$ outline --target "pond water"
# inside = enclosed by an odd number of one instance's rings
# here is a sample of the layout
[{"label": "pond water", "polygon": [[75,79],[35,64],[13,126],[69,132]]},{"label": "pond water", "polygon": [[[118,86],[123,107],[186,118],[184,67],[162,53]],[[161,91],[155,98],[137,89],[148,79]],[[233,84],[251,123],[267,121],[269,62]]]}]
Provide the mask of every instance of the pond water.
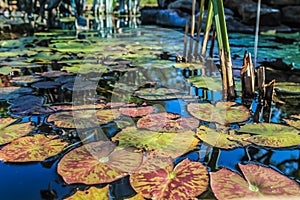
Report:
[{"label": "pond water", "polygon": [[[132,107],[132,103],[139,105],[147,104],[154,106],[154,113],[167,112],[180,114],[182,118],[192,119],[193,116],[186,106],[193,103],[210,103],[214,104],[222,100],[222,94],[219,90],[209,89],[211,82],[205,81],[206,85],[197,87],[191,83],[189,79],[191,75],[220,77],[220,73],[215,65],[208,69],[199,64],[188,68],[175,65],[175,54],[181,55],[183,50],[183,33],[179,30],[148,26],[144,26],[136,29],[123,29],[103,38],[104,34],[96,35],[89,31],[78,33],[71,31],[62,31],[58,30],[44,33],[37,33],[35,36],[0,42],[1,49],[0,56],[1,63],[2,85],[0,92],[1,109],[0,118],[12,117],[21,118],[23,122],[31,122],[35,128],[27,133],[31,135],[41,134],[50,135],[55,135],[67,142],[70,146],[57,155],[49,158],[42,162],[26,162],[22,163],[6,162],[0,161],[0,193],[2,199],[63,199],[72,195],[78,190],[88,189],[90,185],[73,183],[68,185],[58,173],[57,168],[58,164],[64,155],[84,144],[102,139],[109,140],[115,136],[126,127],[134,125],[142,117],[133,117],[122,115],[95,127],[90,126],[96,118],[73,114],[78,123],[77,128],[70,128],[71,122],[60,120],[49,121],[49,116],[71,107],[52,107],[60,105],[74,105],[79,106],[102,105],[110,109],[110,104],[117,109],[127,107]],[[207,142],[201,140],[191,149],[174,158],[174,163],[178,164],[186,158],[204,164],[210,172],[215,172],[224,167],[239,172],[237,164],[252,162],[261,165],[270,167],[292,179],[300,183],[300,152],[299,145],[292,145],[284,148],[259,145],[252,143],[244,146],[233,148],[221,148],[215,147]],[[300,42],[297,33],[286,35],[277,34],[273,35],[267,33],[259,38],[258,62],[267,59],[283,58],[286,63],[294,63],[294,68],[300,68],[299,51]],[[294,119],[293,115],[299,115],[299,104],[297,100],[286,102],[273,102],[270,115],[270,122],[287,125],[284,119]],[[254,39],[252,35],[234,33],[229,35],[232,46],[234,68],[239,69],[242,64],[243,53],[246,49],[252,52]],[[109,183],[93,184],[98,187],[110,186],[109,191],[111,199],[127,199],[137,194],[130,184],[129,175]],[[256,98],[244,105],[250,112],[250,116],[241,122],[233,122],[225,125],[200,119],[200,125],[220,130],[238,130],[241,126],[253,123],[258,102]],[[199,199],[216,199],[212,190],[209,186],[207,191],[198,196]],[[160,59],[161,52],[169,52],[167,60]],[[240,104],[244,103],[239,92],[236,102]],[[84,129],[78,128],[83,120]],[[26,80],[17,78],[28,76]],[[146,91],[150,87],[154,92]],[[298,93],[293,96],[299,99]],[[281,43],[288,40],[289,44]],[[19,98],[27,96],[25,100]],[[3,143],[2,148],[7,145]]]}]

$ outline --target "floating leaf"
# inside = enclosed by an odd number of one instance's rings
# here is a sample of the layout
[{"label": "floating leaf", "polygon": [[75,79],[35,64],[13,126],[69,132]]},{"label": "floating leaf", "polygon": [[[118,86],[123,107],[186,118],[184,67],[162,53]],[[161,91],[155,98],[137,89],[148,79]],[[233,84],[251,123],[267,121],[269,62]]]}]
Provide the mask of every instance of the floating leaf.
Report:
[{"label": "floating leaf", "polygon": [[122,113],[120,114],[126,115],[132,117],[138,117],[148,115],[154,112],[154,107],[152,106],[143,106],[141,107],[133,107],[121,108],[118,110]]},{"label": "floating leaf", "polygon": [[0,88],[0,100],[7,100],[14,99],[18,97],[26,94],[30,94],[32,93],[32,89],[31,88],[23,87],[2,87],[4,88]]},{"label": "floating leaf", "polygon": [[299,120],[300,116],[300,115],[295,115],[297,116],[291,116],[296,119],[295,120],[291,120],[285,119],[284,121],[289,124],[289,125],[294,127],[298,129],[300,129],[300,118]]},{"label": "floating leaf", "polygon": [[172,162],[161,158],[157,158],[155,159],[151,159],[144,163],[142,167],[137,172],[133,173],[130,177],[131,184],[135,191],[142,194],[145,198],[154,199],[190,199],[194,198],[202,193],[207,189],[208,185],[208,173],[205,166],[204,166],[199,162],[194,162],[186,159],[179,163],[175,168]]},{"label": "floating leaf", "polygon": [[275,88],[278,92],[291,93],[300,93],[300,85],[299,83],[287,82],[276,82],[275,84]]},{"label": "floating leaf", "polygon": [[65,66],[60,70],[63,70],[74,73],[86,74],[91,73],[103,73],[107,71],[107,66],[97,63],[82,63],[80,64],[75,64],[70,67]]},{"label": "floating leaf", "polygon": [[4,66],[0,67],[0,75],[10,75],[8,74],[12,73],[16,71],[20,71],[20,69],[15,69],[11,67],[7,66]]},{"label": "floating leaf", "polygon": [[188,104],[187,109],[191,115],[192,115],[199,119],[210,122],[215,122],[221,124],[227,124],[241,122],[245,121],[249,118],[250,114],[249,110],[246,107],[242,106],[236,106],[234,102],[219,102],[215,105],[213,105],[209,103],[192,103]]},{"label": "floating leaf", "polygon": [[89,128],[96,127],[103,124],[106,124],[112,121],[120,116],[120,114],[117,109],[108,109],[106,110],[81,110],[71,111],[61,112],[55,113],[49,116],[48,120],[49,122],[54,121],[55,125],[62,128]]},{"label": "floating leaf", "polygon": [[141,164],[143,155],[140,153],[136,153],[129,149],[125,149],[115,148],[115,146],[112,142],[106,141],[99,141],[84,145],[71,151],[62,158],[58,165],[57,169],[58,173],[62,176],[66,183],[70,184],[74,183],[95,184],[106,183],[114,181],[123,177],[136,170]]},{"label": "floating leaf", "polygon": [[256,124],[247,124],[241,127],[238,131],[238,132],[255,134],[260,135],[270,136],[277,135],[290,135],[288,134],[298,135],[299,131],[300,130],[295,129],[295,128],[278,124],[268,123],[260,123]]},{"label": "floating leaf", "polygon": [[173,65],[175,68],[184,69],[188,68],[191,69],[203,69],[204,65],[203,67],[203,63],[199,62],[201,63],[187,63],[183,62],[181,63],[177,63]]},{"label": "floating leaf", "polygon": [[74,74],[70,73],[69,73],[61,71],[55,70],[50,70],[52,71],[44,72],[40,75],[43,77],[50,78],[56,78],[62,76],[70,76]]},{"label": "floating leaf", "polygon": [[109,200],[109,185],[106,186],[102,188],[91,187],[87,190],[83,191],[78,191],[73,195],[72,196],[65,199],[66,200],[90,200],[94,199],[105,200]]},{"label": "floating leaf", "polygon": [[283,199],[296,198],[300,196],[300,189],[298,183],[292,180],[270,168],[263,167],[255,164],[250,164],[244,165],[238,164],[244,176],[243,177],[236,173],[228,169],[224,168],[216,172],[210,172],[211,182],[211,187],[217,199],[268,199],[272,198],[279,199]]},{"label": "floating leaf", "polygon": [[41,81],[43,82],[38,82],[31,85],[32,88],[41,89],[53,89],[57,88],[60,84],[54,81]]},{"label": "floating leaf", "polygon": [[[22,96],[10,101],[7,102],[14,105],[9,107],[11,113],[19,115],[27,115],[37,111],[40,110],[40,109],[44,102],[44,98],[39,96],[31,95],[26,95]],[[24,103],[25,102],[27,103]]]},{"label": "floating leaf", "polygon": [[30,122],[25,123],[21,123],[8,126],[10,124],[16,121],[12,118],[0,118],[0,145],[2,145],[10,142],[13,141],[13,140],[28,134],[32,129],[33,127]]},{"label": "floating leaf", "polygon": [[171,99],[175,99],[180,98],[182,97],[182,93],[180,90],[168,88],[147,88],[138,91],[134,94],[140,98],[148,100],[158,100]]},{"label": "floating leaf", "polygon": [[187,80],[191,83],[196,87],[199,88],[206,88],[210,90],[222,91],[222,79],[220,77],[216,77],[198,76],[193,76],[195,77],[191,77]]},{"label": "floating leaf", "polygon": [[120,132],[111,139],[119,142],[119,146],[124,147],[133,147],[137,148],[141,150],[150,151],[154,150],[155,151],[170,157],[175,158],[195,148],[199,141],[198,139],[194,137],[194,131],[188,131],[177,133],[160,133],[152,131],[138,129],[134,127],[127,127]]},{"label": "floating leaf", "polygon": [[[239,135],[235,135],[231,132],[228,134],[222,131],[221,132],[217,132],[216,130],[209,128],[203,127],[199,127],[201,128],[198,128],[196,133],[197,137],[206,143],[212,146],[224,149],[230,149],[243,146],[243,145],[247,145],[249,143],[242,141],[243,137],[241,137],[241,139]],[[239,138],[240,138],[240,141],[236,140]]]},{"label": "floating leaf", "polygon": [[15,77],[11,80],[9,81],[14,84],[18,84],[25,85],[34,83],[42,80],[42,78],[38,76],[30,75],[26,76],[23,76]]},{"label": "floating leaf", "polygon": [[153,131],[162,132],[180,132],[189,130],[193,130],[199,126],[199,120],[198,120],[194,118],[183,118],[175,119],[179,117],[179,115],[175,115],[171,113],[167,113],[165,112],[163,113],[151,114],[144,117],[138,120],[137,125],[140,128],[145,128]]},{"label": "floating leaf", "polygon": [[42,161],[57,154],[61,152],[67,144],[66,142],[62,142],[58,139],[53,139],[57,136],[48,136],[37,134],[38,135],[23,137],[15,140],[1,149],[0,152],[0,159],[6,162],[23,162]]}]

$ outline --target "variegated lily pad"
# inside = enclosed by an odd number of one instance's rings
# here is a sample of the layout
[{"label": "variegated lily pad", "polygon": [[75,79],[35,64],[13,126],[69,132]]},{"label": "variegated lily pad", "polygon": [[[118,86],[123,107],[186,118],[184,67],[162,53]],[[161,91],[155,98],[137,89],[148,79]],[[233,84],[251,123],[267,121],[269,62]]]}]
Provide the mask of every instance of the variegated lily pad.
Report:
[{"label": "variegated lily pad", "polygon": [[252,143],[263,146],[272,147],[288,147],[298,145],[300,144],[300,137],[299,133],[300,131],[296,129],[293,127],[286,126],[278,124],[264,123],[260,123],[258,124],[247,124],[239,129],[237,132],[254,134],[255,135],[244,134],[246,135],[241,135],[239,136],[243,137],[243,141],[251,142]]},{"label": "variegated lily pad", "polygon": [[106,110],[81,110],[71,111],[61,112],[55,113],[49,116],[48,120],[49,122],[54,121],[55,125],[62,128],[89,128],[96,127],[103,124],[106,124],[112,121],[120,116],[119,110],[115,109],[108,109]]},{"label": "variegated lily pad", "polygon": [[219,102],[215,105],[213,105],[209,103],[192,103],[188,104],[187,109],[191,115],[192,115],[199,119],[210,122],[215,122],[221,124],[227,124],[241,122],[245,121],[249,118],[250,114],[249,110],[246,107],[242,106],[236,106],[234,102]]},{"label": "variegated lily pad", "polygon": [[148,115],[154,112],[154,107],[152,106],[144,106],[140,107],[134,107],[120,108],[119,110],[121,114],[126,115],[132,117],[138,117]]},{"label": "variegated lily pad", "polygon": [[214,129],[209,128],[205,127],[201,127],[197,129],[197,134],[196,132],[197,137],[206,143],[212,146],[217,147],[223,149],[230,149],[243,146],[249,144],[241,139],[246,138],[246,135],[241,136],[237,135],[235,135],[231,132],[228,134],[222,131],[220,132],[218,132]]},{"label": "variegated lily pad", "polygon": [[45,136],[40,134],[36,134],[38,135],[23,137],[15,140],[1,149],[0,152],[0,159],[6,162],[23,162],[42,161],[57,154],[61,152],[67,144],[66,142],[62,142],[58,139],[53,139],[57,136]]},{"label": "variegated lily pad", "polygon": [[290,119],[285,119],[284,121],[291,126],[296,128],[299,129],[300,129],[300,115],[295,115],[291,117],[295,118],[295,120],[290,120],[292,119],[288,120]]},{"label": "variegated lily pad", "polygon": [[37,82],[43,80],[40,76],[26,75],[28,76],[23,76],[15,77],[9,82],[16,84],[25,85]]},{"label": "variegated lily pad", "polygon": [[89,200],[96,199],[105,200],[109,200],[109,185],[106,186],[102,188],[91,187],[87,190],[83,191],[78,191],[73,195],[72,196],[65,199],[66,200]]},{"label": "variegated lily pad", "polygon": [[200,140],[194,137],[194,131],[188,131],[177,133],[160,133],[152,131],[138,129],[134,127],[127,127],[120,132],[111,139],[119,142],[119,146],[124,147],[133,147],[137,148],[141,150],[158,152],[165,155],[170,157],[175,158],[194,149]]},{"label": "variegated lily pad", "polygon": [[143,89],[136,92],[135,91],[135,95],[139,97],[140,98],[148,100],[158,100],[175,99],[180,98],[183,96],[181,91],[176,89],[166,88],[146,88],[148,89]]},{"label": "variegated lily pad", "polygon": [[66,183],[70,184],[75,183],[93,184],[108,183],[124,177],[135,170],[141,165],[143,154],[134,152],[130,149],[116,148],[112,142],[106,141],[99,141],[84,145],[71,151],[62,158],[58,165],[57,169],[58,173],[62,176]]},{"label": "variegated lily pad", "polygon": [[180,132],[185,131],[192,130],[198,127],[199,125],[199,120],[198,120],[194,118],[182,118],[176,119],[180,116],[178,115],[164,112],[164,113],[151,114],[144,117],[138,120],[137,125],[140,128],[145,128],[153,131],[160,132]]},{"label": "variegated lily pad", "polygon": [[261,165],[251,164],[244,165],[238,164],[242,172],[244,177],[228,169],[224,168],[216,172],[210,172],[211,182],[211,187],[217,199],[274,199],[288,199],[299,198],[300,194],[300,188],[298,183],[292,180],[272,169],[260,166]]},{"label": "variegated lily pad", "polygon": [[142,194],[145,198],[154,199],[192,199],[204,192],[208,186],[208,173],[205,166],[204,166],[199,162],[194,162],[187,159],[184,160],[174,167],[174,164],[170,161],[162,160],[162,158],[156,158],[144,163],[142,167],[138,171],[134,173],[130,176],[131,184],[135,191]]},{"label": "variegated lily pad", "polygon": [[0,118],[0,145],[2,145],[10,142],[18,138],[26,135],[31,132],[31,131],[33,127],[30,122],[25,123],[21,123],[8,126],[10,124],[16,121],[12,118]]}]

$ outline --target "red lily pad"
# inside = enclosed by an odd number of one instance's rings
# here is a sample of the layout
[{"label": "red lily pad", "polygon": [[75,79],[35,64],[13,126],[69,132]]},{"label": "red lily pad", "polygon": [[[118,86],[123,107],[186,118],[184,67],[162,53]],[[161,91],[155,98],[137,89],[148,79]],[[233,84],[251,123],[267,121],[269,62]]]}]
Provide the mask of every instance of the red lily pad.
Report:
[{"label": "red lily pad", "polygon": [[[238,136],[244,141],[250,142],[255,144],[258,145],[269,147],[286,147],[295,146],[300,144],[300,139],[299,130],[293,127],[286,126],[278,124],[266,123],[261,123],[257,124],[247,124],[241,127],[238,131],[238,132],[245,133],[250,133],[248,134],[243,134]],[[254,135],[249,135],[249,134],[253,134]]]},{"label": "red lily pad", "polygon": [[244,165],[238,164],[242,172],[244,177],[228,169],[224,168],[216,172],[210,172],[211,182],[211,187],[217,199],[271,199],[269,198],[281,199],[296,198],[300,196],[300,188],[298,183],[279,173],[273,169],[254,164],[250,164]]},{"label": "red lily pad", "polygon": [[132,117],[138,117],[148,115],[154,112],[154,107],[152,106],[143,106],[141,107],[133,107],[121,108],[118,110],[122,113],[120,114],[126,115]]},{"label": "red lily pad", "polygon": [[30,122],[25,123],[21,123],[12,125],[8,125],[16,121],[12,118],[0,118],[0,145],[2,145],[10,142],[18,138],[26,135],[31,132],[31,131],[33,127]]},{"label": "red lily pad", "polygon": [[156,158],[154,159],[150,159],[144,163],[142,167],[138,171],[133,173],[130,177],[131,184],[135,191],[142,194],[145,198],[154,199],[190,199],[194,198],[202,193],[207,190],[208,184],[208,173],[206,167],[199,162],[194,162],[187,159],[184,160],[174,167],[172,160],[168,160],[165,158]]},{"label": "red lily pad", "polygon": [[120,132],[111,139],[114,141],[118,141],[119,147],[134,147],[140,150],[149,151],[154,151],[169,157],[175,158],[188,152],[195,148],[199,141],[198,139],[194,137],[194,131],[186,131],[178,133],[163,133],[145,130],[138,129],[134,127],[127,127]]},{"label": "red lily pad", "polygon": [[138,120],[137,124],[138,128],[145,128],[153,131],[160,132],[180,132],[185,131],[192,130],[198,127],[199,125],[199,120],[198,120],[194,118],[181,118],[177,119],[180,115],[169,113],[164,112],[164,113],[151,114],[144,117]]},{"label": "red lily pad", "polygon": [[234,102],[219,102],[215,105],[208,103],[192,103],[188,104],[187,109],[190,114],[199,119],[210,122],[215,122],[221,124],[227,124],[241,122],[245,121],[249,118],[250,114],[249,110],[246,107],[242,106],[236,106]]},{"label": "red lily pad", "polygon": [[54,121],[54,123],[57,127],[66,128],[90,128],[109,123],[110,122],[119,117],[120,115],[119,111],[116,109],[109,109],[105,110],[80,110],[70,111],[58,112],[50,115],[48,119],[49,122]]},{"label": "red lily pad", "polygon": [[75,183],[93,184],[108,183],[124,177],[135,170],[141,165],[143,154],[134,152],[130,149],[126,149],[118,148],[111,142],[107,141],[99,141],[84,145],[71,151],[62,158],[58,165],[57,169],[58,173],[62,176],[66,183],[70,184]]},{"label": "red lily pad", "polygon": [[181,91],[176,89],[166,88],[147,88],[138,91],[134,94],[140,98],[148,100],[160,100],[173,99],[177,99],[182,97],[183,96]]},{"label": "red lily pad", "polygon": [[73,195],[72,196],[65,199],[66,200],[85,200],[83,199],[90,200],[96,199],[105,200],[109,200],[109,185],[106,186],[102,188],[91,187],[87,190],[83,191],[78,191]]},{"label": "red lily pad", "polygon": [[15,140],[1,149],[0,152],[0,159],[6,162],[23,162],[42,161],[57,154],[61,152],[67,144],[66,142],[62,142],[58,139],[53,139],[57,136],[48,136],[37,134],[38,135],[23,137]]}]

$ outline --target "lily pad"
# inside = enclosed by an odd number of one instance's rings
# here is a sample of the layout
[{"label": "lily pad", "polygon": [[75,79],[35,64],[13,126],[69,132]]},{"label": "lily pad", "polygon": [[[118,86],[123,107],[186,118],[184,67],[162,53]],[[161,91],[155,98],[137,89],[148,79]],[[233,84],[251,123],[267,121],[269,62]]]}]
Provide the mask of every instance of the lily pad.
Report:
[{"label": "lily pad", "polygon": [[[21,115],[27,115],[40,109],[44,102],[44,98],[39,96],[31,95],[25,95],[12,100],[8,101],[8,103],[12,104],[9,108],[11,112],[11,113]],[[24,103],[25,102],[27,103]]]},{"label": "lily pad", "polygon": [[4,88],[0,88],[0,100],[5,100],[14,99],[18,97],[26,94],[30,94],[32,93],[32,89],[31,88],[23,87],[2,87]]},{"label": "lily pad", "polygon": [[70,184],[75,183],[93,184],[108,183],[116,180],[126,176],[130,173],[136,170],[141,164],[143,155],[140,153],[136,153],[128,149],[124,149],[116,148],[112,142],[106,141],[99,141],[84,145],[71,151],[63,157],[59,163],[58,162],[57,172],[62,176],[66,183]]},{"label": "lily pad", "polygon": [[275,85],[275,90],[276,88],[277,92],[286,93],[293,93],[300,94],[300,85],[299,83],[287,82],[276,82]]},{"label": "lily pad", "polygon": [[0,118],[0,145],[2,145],[10,142],[31,132],[31,131],[33,127],[30,122],[25,123],[21,123],[8,126],[10,124],[16,121],[12,118]]},{"label": "lily pad", "polygon": [[203,63],[186,63],[182,62],[184,63],[177,63],[173,65],[175,68],[184,69],[188,68],[191,69],[203,69],[204,66]]},{"label": "lily pad", "polygon": [[17,71],[18,73],[20,70],[21,69],[17,69],[7,66],[3,66],[1,67],[0,68],[0,75],[9,75],[9,74]]},{"label": "lily pad", "polygon": [[141,168],[130,176],[131,184],[135,191],[142,194],[145,198],[154,199],[192,199],[199,195],[207,190],[208,184],[208,173],[205,166],[204,166],[199,162],[194,162],[187,159],[184,160],[178,164],[174,168],[174,164],[170,161],[162,160],[162,158],[158,158],[154,159],[149,159],[147,163],[146,161]]},{"label": "lily pad", "polygon": [[48,136],[37,134],[38,135],[23,137],[15,140],[1,149],[0,152],[0,159],[6,162],[23,162],[42,161],[57,154],[61,152],[67,144],[66,142],[62,142],[58,139],[53,139],[57,136]]},{"label": "lily pad", "polygon": [[92,199],[109,200],[109,185],[106,186],[102,188],[91,187],[87,190],[83,191],[78,191],[73,195],[72,196],[65,199],[66,200],[82,200],[86,199],[87,200]]},{"label": "lily pad", "polygon": [[198,76],[194,76],[196,77],[191,77],[187,80],[191,83],[196,87],[199,88],[206,88],[210,90],[221,91],[222,91],[222,79],[220,77],[216,77]]},{"label": "lily pad", "polygon": [[284,121],[291,126],[296,128],[299,129],[300,129],[300,118],[299,120],[300,116],[300,115],[295,115],[297,116],[291,116],[296,119],[294,120],[285,119]]},{"label": "lily pad", "polygon": [[121,114],[126,115],[132,117],[138,117],[148,115],[154,112],[154,107],[152,106],[144,106],[140,107],[134,107],[120,108],[119,110]]},{"label": "lily pad", "polygon": [[134,147],[140,150],[150,151],[154,151],[170,157],[175,158],[188,152],[195,148],[199,141],[198,139],[194,137],[194,131],[186,131],[178,133],[160,133],[152,131],[138,129],[134,127],[127,127],[120,132],[111,139],[114,141],[118,141],[120,147]]},{"label": "lily pad", "polygon": [[74,75],[74,74],[61,71],[55,70],[50,70],[52,71],[44,72],[40,75],[43,77],[50,78],[56,78],[62,76],[67,76]]},{"label": "lily pad", "polygon": [[249,118],[250,114],[249,110],[246,107],[242,106],[236,106],[235,103],[231,102],[219,102],[215,105],[208,103],[192,103],[188,104],[187,109],[189,113],[199,119],[210,122],[215,122],[221,124],[227,124],[241,122],[245,121]]},{"label": "lily pad", "polygon": [[11,80],[10,81],[11,83],[16,84],[25,85],[30,84],[43,80],[40,76],[26,75],[28,76],[23,76],[15,77]]},{"label": "lily pad", "polygon": [[175,119],[179,117],[179,115],[163,112],[165,113],[161,113],[151,114],[146,116],[138,120],[137,125],[137,127],[141,128],[145,128],[153,131],[160,132],[180,132],[185,131],[192,130],[198,127],[200,122],[195,118],[183,118]]},{"label": "lily pad", "polygon": [[260,123],[258,124],[248,124],[246,125],[241,127],[238,131],[238,132],[254,134],[255,135],[244,135],[246,136],[241,135],[239,136],[243,137],[243,141],[245,141],[253,143],[257,145],[265,146],[270,147],[288,147],[298,145],[300,144],[300,139],[299,130],[298,130],[293,127],[286,126],[278,124],[264,123]]},{"label": "lily pad", "polygon": [[120,114],[117,109],[108,109],[106,110],[84,110],[68,111],[55,113],[49,116],[48,120],[49,122],[54,121],[54,124],[59,127],[64,128],[89,128],[96,127],[103,124],[106,124],[112,121],[120,116]]},{"label": "lily pad", "polygon": [[92,73],[94,72],[99,73],[103,73],[107,71],[107,66],[101,64],[93,63],[83,63],[79,64],[73,64],[71,67],[65,66],[60,70],[64,70],[68,72],[84,74]]},{"label": "lily pad", "polygon": [[32,88],[41,89],[53,89],[57,88],[60,84],[54,81],[41,81],[43,82],[38,82],[31,85]]},{"label": "lily pad", "polygon": [[228,169],[224,168],[216,172],[210,172],[211,182],[211,187],[214,194],[218,199],[272,199],[270,198],[281,199],[298,198],[300,195],[300,188],[298,183],[290,179],[274,170],[273,169],[250,163],[251,164],[244,165],[238,164],[242,172],[244,177]]},{"label": "lily pad", "polygon": [[140,98],[148,100],[158,100],[175,99],[180,98],[182,97],[182,93],[180,90],[168,88],[147,88],[135,92],[135,95],[139,97]]},{"label": "lily pad", "polygon": [[218,132],[214,129],[209,128],[205,127],[201,127],[197,129],[196,136],[203,141],[208,144],[212,146],[217,147],[223,149],[231,149],[243,146],[248,144],[248,143],[242,140],[246,135],[243,136],[235,135],[231,132],[228,134],[222,131],[220,132]]}]

